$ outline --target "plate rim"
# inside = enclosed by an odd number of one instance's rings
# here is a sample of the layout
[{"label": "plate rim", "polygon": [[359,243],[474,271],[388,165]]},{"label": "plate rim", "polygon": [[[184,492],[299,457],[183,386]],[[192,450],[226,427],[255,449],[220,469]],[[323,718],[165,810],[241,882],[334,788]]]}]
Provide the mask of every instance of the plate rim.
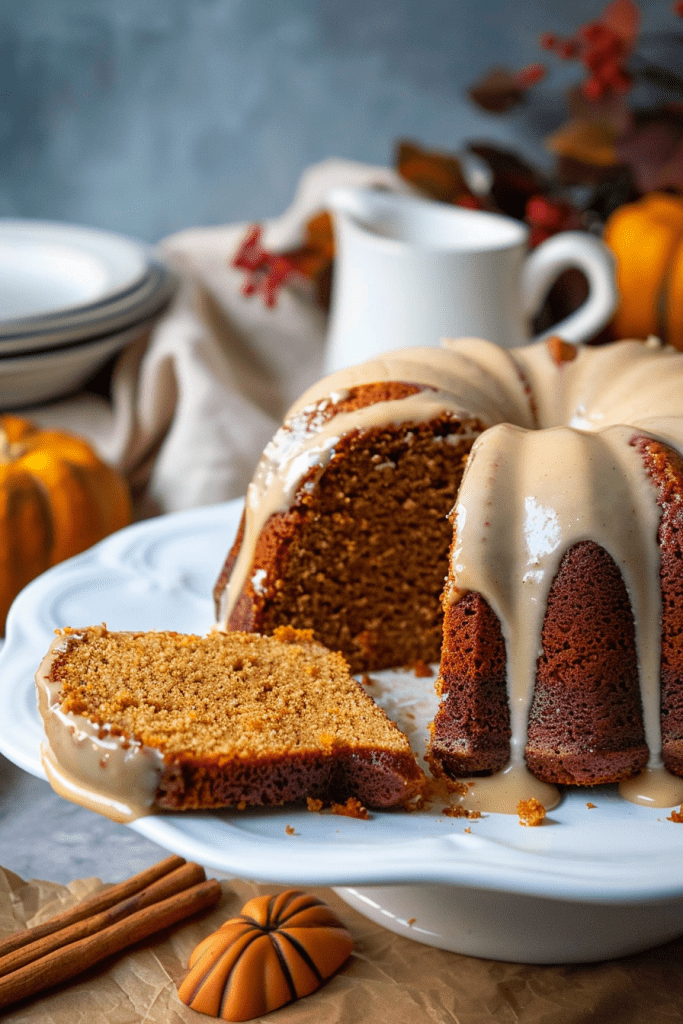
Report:
[{"label": "plate rim", "polygon": [[107,248],[110,254],[118,253],[117,263],[125,265],[127,259],[131,270],[119,270],[118,276],[100,294],[83,302],[77,302],[31,314],[0,319],[0,334],[34,330],[44,322],[59,319],[67,319],[85,310],[98,308],[139,287],[149,273],[152,256],[152,247],[141,241],[121,233],[86,225],[65,223],[59,221],[12,218],[0,218],[0,247],[5,239],[10,242],[13,238],[34,241],[37,248],[46,244],[60,244],[99,260],[109,273],[116,264],[106,260]]}]

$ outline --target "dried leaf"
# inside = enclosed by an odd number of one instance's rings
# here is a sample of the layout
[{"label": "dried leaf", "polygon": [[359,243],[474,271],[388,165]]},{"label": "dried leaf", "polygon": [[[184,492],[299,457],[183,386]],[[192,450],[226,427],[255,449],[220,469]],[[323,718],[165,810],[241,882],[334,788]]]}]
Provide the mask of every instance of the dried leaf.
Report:
[{"label": "dried leaf", "polygon": [[545,139],[545,147],[560,157],[567,157],[581,163],[602,167],[615,166],[619,161],[616,151],[618,133],[614,125],[609,119],[592,119],[572,119]]},{"label": "dried leaf", "polygon": [[287,255],[293,267],[313,284],[315,301],[324,310],[330,309],[332,272],[335,250],[332,217],[326,210],[310,219],[305,228],[305,242],[301,248],[290,251]]},{"label": "dried leaf", "polygon": [[668,188],[683,189],[683,112],[675,108],[663,108],[652,113],[642,114],[635,118],[632,129],[619,140],[617,147],[618,157],[632,167],[638,189],[643,193]]},{"label": "dried leaf", "polygon": [[531,196],[544,192],[548,186],[540,173],[514,153],[492,145],[482,144],[469,144],[468,150],[482,159],[488,164],[493,176],[491,194],[497,208],[508,215],[519,219],[523,219],[527,202]]},{"label": "dried leaf", "polygon": [[459,203],[463,197],[472,195],[462,172],[460,163],[456,157],[449,153],[425,150],[414,143],[407,141],[399,141],[396,149],[395,166],[401,176],[412,185],[429,197],[442,202]]},{"label": "dried leaf", "polygon": [[468,94],[471,100],[480,107],[489,112],[496,113],[503,113],[521,104],[525,100],[526,87],[522,85],[517,74],[504,67],[492,68],[483,78],[468,90]]},{"label": "dried leaf", "polygon": [[670,69],[651,64],[645,64],[638,67],[637,76],[652,85],[667,92],[679,95],[683,95],[683,77]]},{"label": "dried leaf", "polygon": [[334,240],[331,216],[327,211],[323,211],[310,219],[305,227],[305,239],[303,245],[288,251],[283,254],[297,271],[312,280],[334,259]]},{"label": "dried leaf", "polygon": [[572,89],[568,92],[567,102],[570,120],[576,120],[604,122],[610,123],[617,134],[621,134],[630,128],[632,121],[632,114],[629,106],[624,96],[611,94],[599,99],[588,99],[580,86]]}]

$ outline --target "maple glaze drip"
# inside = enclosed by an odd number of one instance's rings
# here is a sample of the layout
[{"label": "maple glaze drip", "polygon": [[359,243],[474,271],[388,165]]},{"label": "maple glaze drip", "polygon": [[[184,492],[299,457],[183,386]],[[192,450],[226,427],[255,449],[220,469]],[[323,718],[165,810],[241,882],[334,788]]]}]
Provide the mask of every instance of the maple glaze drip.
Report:
[{"label": "maple glaze drip", "polygon": [[[540,784],[525,768],[524,749],[545,601],[563,554],[578,541],[593,540],[609,553],[621,572],[634,610],[645,734],[650,753],[648,771],[620,789],[628,800],[681,802],[671,776],[662,768],[659,710],[660,605],[657,495],[631,439],[646,434],[683,451],[681,354],[651,338],[647,343],[624,341],[595,348],[579,346],[573,359],[557,364],[544,342],[507,351],[477,338],[444,341],[442,349],[407,349],[336,373],[316,384],[292,407],[283,427],[266,451],[247,499],[245,533],[232,577],[222,597],[219,628],[227,628],[230,614],[249,574],[259,531],[273,512],[289,510],[306,475],[315,466],[322,474],[338,437],[350,430],[424,420],[443,411],[490,426],[475,444],[469,465],[477,465],[477,480],[468,468],[454,512],[459,536],[454,551],[454,584],[447,598],[454,600],[467,589],[483,594],[500,619],[507,647],[512,733],[510,770],[472,785],[489,807],[515,809],[519,784],[524,799],[535,795],[549,809],[554,793],[538,796]],[[417,383],[431,389],[398,401],[385,402],[317,423],[299,415],[356,386],[390,380]],[[488,524],[478,535],[476,521]]]},{"label": "maple glaze drip", "polygon": [[[528,431],[505,424],[491,428],[475,443],[455,510],[456,536],[452,553],[453,590],[446,596],[451,600],[473,589],[486,599],[500,621],[506,647],[508,695],[512,736],[510,765],[515,772],[523,770],[529,712],[534,690],[537,659],[542,652],[541,633],[548,595],[563,555],[579,541],[593,540],[609,553],[622,573],[634,612],[645,734],[650,753],[649,768],[660,768],[661,734],[659,711],[660,590],[657,533],[659,514],[655,492],[638,451],[632,446],[633,428],[617,426],[593,433],[558,427],[541,431]],[[507,784],[504,772],[492,777],[489,793]]]},{"label": "maple glaze drip", "polygon": [[158,751],[111,734],[85,717],[63,712],[60,707],[60,684],[51,679],[52,666],[69,641],[59,635],[52,643],[36,674],[39,709],[44,724],[46,737],[41,746],[41,760],[50,784],[63,797],[118,822],[126,823],[154,812],[152,807],[158,783],[163,770],[163,755]]}]

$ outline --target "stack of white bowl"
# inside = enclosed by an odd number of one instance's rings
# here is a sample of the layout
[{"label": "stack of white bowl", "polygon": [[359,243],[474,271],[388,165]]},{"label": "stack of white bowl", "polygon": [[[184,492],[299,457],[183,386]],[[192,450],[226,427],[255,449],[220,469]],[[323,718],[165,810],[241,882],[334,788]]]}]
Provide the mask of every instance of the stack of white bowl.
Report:
[{"label": "stack of white bowl", "polygon": [[80,388],[118,351],[144,334],[168,306],[178,285],[174,275],[152,248],[134,239],[101,230],[66,224],[25,220],[0,220],[0,410],[25,407],[59,398]]}]

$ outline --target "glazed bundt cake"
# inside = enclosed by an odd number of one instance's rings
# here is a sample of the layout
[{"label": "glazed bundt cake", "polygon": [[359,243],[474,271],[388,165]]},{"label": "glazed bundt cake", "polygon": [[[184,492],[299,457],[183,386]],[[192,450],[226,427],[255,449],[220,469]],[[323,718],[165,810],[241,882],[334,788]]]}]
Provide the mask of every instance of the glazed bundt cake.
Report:
[{"label": "glazed bundt cake", "polygon": [[203,637],[169,632],[119,633],[95,627],[59,632],[35,677],[46,737],[42,750],[44,768],[53,787],[66,797],[118,820],[129,821],[156,808],[176,810],[278,805],[307,798],[343,804],[350,798],[370,807],[389,807],[403,802],[419,792],[424,779],[406,738],[351,676],[343,658],[314,642],[309,634],[282,626],[273,637],[215,632]]},{"label": "glazed bundt cake", "polygon": [[337,373],[315,385],[297,402],[265,452],[248,491],[240,530],[215,588],[218,627],[269,633],[284,623],[312,630],[320,643],[343,652],[355,672],[437,660],[444,641],[438,687],[441,697],[428,754],[433,773],[459,777],[498,772],[497,786],[552,802],[549,783],[597,784],[637,778],[638,798],[663,805],[683,800],[683,786],[669,774],[683,775],[683,565],[681,502],[683,498],[683,355],[654,340],[577,348],[555,340],[508,351],[478,339],[458,339],[438,349],[407,349]]}]

